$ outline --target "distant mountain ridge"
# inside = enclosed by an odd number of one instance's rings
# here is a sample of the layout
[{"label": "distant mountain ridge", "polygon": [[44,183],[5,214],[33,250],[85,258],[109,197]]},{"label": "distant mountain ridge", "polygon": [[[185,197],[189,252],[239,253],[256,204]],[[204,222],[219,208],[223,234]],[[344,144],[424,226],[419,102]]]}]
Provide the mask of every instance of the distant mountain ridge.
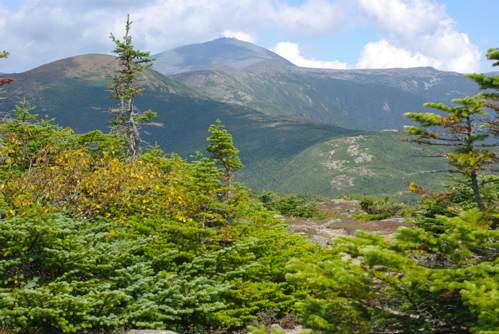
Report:
[{"label": "distant mountain ridge", "polygon": [[478,92],[477,84],[458,73],[440,71],[430,67],[382,69],[354,69],[342,70],[309,68],[299,67],[270,51],[249,43],[230,38],[224,38],[209,42],[185,46],[159,54],[155,67],[157,71],[183,82],[217,101],[243,105],[265,113],[311,120],[353,129],[371,130],[388,129],[400,129],[409,122],[402,115],[407,112],[424,112],[428,110],[422,106],[426,102],[449,103],[453,99],[474,95]]},{"label": "distant mountain ridge", "polygon": [[409,112],[426,112],[428,108],[422,107],[425,102],[436,102],[449,103],[453,99],[474,95],[479,91],[475,83],[457,73],[439,71],[431,68],[372,70],[329,70],[282,66],[265,71],[266,63],[261,62],[251,67],[232,71],[210,70],[183,73],[172,76],[218,101],[243,105],[266,113],[294,117],[332,124],[352,129],[372,130],[391,129],[400,129],[409,122],[402,114]]},{"label": "distant mountain ridge", "polygon": [[152,58],[156,58],[153,68],[159,72],[166,75],[209,69],[238,69],[247,67],[259,62],[271,59],[278,59],[289,66],[294,66],[292,63],[275,53],[250,43],[233,38],[219,38],[208,42],[183,46],[157,54],[153,55]]}]

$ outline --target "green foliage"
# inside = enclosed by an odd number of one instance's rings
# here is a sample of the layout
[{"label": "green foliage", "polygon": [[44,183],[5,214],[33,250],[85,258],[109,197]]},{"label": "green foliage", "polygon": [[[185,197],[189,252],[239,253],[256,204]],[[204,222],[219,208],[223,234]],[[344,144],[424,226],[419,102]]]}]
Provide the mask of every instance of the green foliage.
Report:
[{"label": "green foliage", "polygon": [[112,230],[113,225],[106,221],[78,222],[58,213],[48,213],[44,215],[28,216],[15,216],[1,220],[0,253],[1,278],[0,295],[0,322],[3,326],[17,330],[22,329],[30,333],[43,333],[56,329],[65,332],[74,332],[88,327],[101,328],[115,328],[121,324],[119,317],[130,297],[124,290],[116,288],[111,282],[117,278],[119,269],[128,267],[139,260],[140,249],[144,244],[145,240],[128,241]]},{"label": "green foliage", "polygon": [[[489,302],[499,291],[497,251],[499,236],[495,223],[497,200],[496,177],[488,176],[482,177],[477,173],[489,168],[496,160],[495,153],[487,148],[491,145],[486,141],[494,132],[494,127],[483,110],[486,104],[475,96],[452,101],[458,105],[454,107],[433,103],[425,104],[443,112],[445,116],[429,113],[409,113],[405,115],[420,123],[420,127],[406,127],[408,134],[415,137],[414,141],[421,144],[453,147],[453,151],[447,154],[449,161],[463,176],[449,193],[431,193],[420,188],[413,182],[409,187],[416,193],[423,195],[420,207],[416,209],[413,223],[421,229],[402,228],[389,239],[359,231],[356,238],[334,238],[332,249],[337,255],[336,259],[316,264],[293,260],[288,267],[294,272],[288,276],[290,280],[299,280],[315,292],[303,306],[302,313],[305,326],[328,333],[392,333],[396,332],[447,333],[493,333],[497,330],[499,314],[495,301]],[[370,215],[389,214],[389,209],[371,197],[361,200],[361,207]]]},{"label": "green foliage", "polygon": [[[208,158],[198,153],[190,163],[176,155],[167,156],[156,146],[133,159],[124,159],[130,153],[123,148],[123,137],[96,131],[75,136],[72,130],[53,125],[50,119],[40,121],[24,101],[14,111],[14,117],[0,126],[0,327],[21,333],[66,333],[90,330],[108,332],[121,328],[187,329],[194,324],[202,328],[216,328],[235,331],[251,326],[251,331],[268,333],[268,323],[293,314],[301,315],[308,326],[327,332],[397,332],[411,330],[422,332],[490,332],[499,327],[497,261],[498,234],[494,224],[497,189],[492,177],[483,179],[481,191],[489,211],[477,211],[467,197],[470,191],[467,182],[456,186],[448,197],[436,196],[429,202],[427,213],[442,230],[403,228],[391,238],[359,232],[356,238],[336,238],[331,249],[324,249],[301,236],[290,234],[265,206],[297,216],[315,215],[316,198],[267,193],[260,196],[261,203],[252,198],[242,185],[230,182],[236,170],[243,168],[230,136],[219,121],[210,127]],[[369,214],[399,214],[404,207],[389,199],[364,198],[362,205]],[[452,213],[447,217],[438,215],[438,208]]]},{"label": "green foliage", "polygon": [[[496,177],[478,175],[496,162],[496,155],[489,147],[488,137],[495,134],[495,127],[483,109],[490,106],[477,96],[452,101],[458,105],[453,107],[432,103],[425,105],[438,109],[444,116],[431,113],[407,113],[406,116],[420,123],[420,127],[411,126],[406,128],[413,141],[422,144],[452,147],[452,151],[446,155],[450,163],[462,176],[448,193],[432,193],[419,188],[413,181],[408,188],[423,196],[412,223],[422,228],[399,228],[399,232],[388,238],[359,231],[355,238],[334,238],[332,249],[337,255],[336,259],[316,264],[293,260],[288,267],[294,272],[288,276],[290,280],[299,280],[314,291],[302,309],[304,323],[311,328],[328,333],[391,333],[398,332],[445,333],[495,333],[499,325],[496,298],[499,288],[497,251],[499,244],[499,234],[496,228],[497,196]],[[361,200],[361,207],[369,214],[390,213],[371,198]]]},{"label": "green foliage", "polygon": [[[12,78],[0,78],[0,86],[1,86],[5,84],[9,84],[15,80]],[[8,58],[9,54],[7,51],[2,51],[4,52],[0,52],[0,58]]]},{"label": "green foliage", "polygon": [[3,134],[2,142],[3,160],[9,168],[8,171],[12,171],[16,170],[23,171],[28,169],[34,165],[48,163],[53,155],[54,150],[69,146],[68,139],[71,130],[62,128],[56,125],[51,124],[52,120],[48,119],[39,121],[36,114],[30,114],[36,107],[29,107],[29,102],[24,98],[15,108],[13,112],[16,117],[12,119],[8,119],[1,127]]},{"label": "green foliage", "polygon": [[[453,182],[447,187],[447,192],[434,193],[420,188],[413,184],[409,185],[414,192],[421,194],[421,200],[414,210],[414,215],[408,222],[429,231],[436,233],[443,233],[445,230],[437,216],[455,217],[462,211],[474,209],[478,208],[469,179],[452,177]],[[496,175],[478,176],[478,185],[486,210],[490,217],[497,217],[497,206],[499,202],[498,195],[498,179]]]},{"label": "green foliage", "polygon": [[277,194],[271,191],[266,192],[258,195],[258,199],[262,202],[266,209],[277,212],[285,216],[292,217],[309,218],[316,217],[320,217],[320,213],[317,204],[320,198],[311,196],[301,196],[294,194],[287,195],[283,194]]},{"label": "green foliage", "polygon": [[129,34],[132,22],[127,15],[126,32],[123,41],[118,40],[111,32],[111,39],[116,45],[116,49],[112,51],[118,55],[119,63],[121,68],[118,73],[113,79],[114,84],[111,88],[113,95],[110,97],[118,100],[118,107],[109,110],[113,118],[111,122],[112,128],[115,133],[122,134],[126,137],[128,144],[128,156],[135,157],[141,153],[140,124],[145,123],[156,117],[156,113],[149,110],[139,114],[135,105],[135,97],[142,95],[143,88],[137,84],[137,74],[144,71],[153,65],[154,59],[149,59],[149,52],[142,52],[134,49],[132,42],[132,38]]},{"label": "green foliage", "polygon": [[456,333],[484,332],[497,329],[497,307],[489,298],[498,293],[499,281],[495,272],[499,264],[495,255],[499,240],[498,231],[489,229],[491,222],[483,213],[472,210],[463,212],[457,217],[438,217],[445,230],[444,234],[437,235],[422,229],[401,228],[390,242],[379,236],[359,232],[355,238],[336,238],[332,247],[338,258],[314,265],[295,260],[290,263],[290,269],[295,272],[288,277],[292,280],[299,279],[315,292],[304,305],[303,318],[306,326],[329,333],[366,333],[370,332],[389,333],[400,331],[417,331],[423,333],[451,332]]},{"label": "green foliage", "polygon": [[211,154],[210,158],[214,161],[217,166],[223,171],[223,177],[227,185],[229,185],[236,171],[244,167],[238,156],[239,150],[233,146],[232,135],[227,132],[219,119],[217,119],[216,124],[210,126],[208,130],[212,135],[207,138],[210,143],[206,146],[206,151]]},{"label": "green foliage", "polygon": [[356,218],[363,221],[380,220],[388,219],[389,218],[392,216],[389,212],[382,212],[384,213],[372,214],[352,214],[352,217]]},{"label": "green foliage", "polygon": [[366,221],[377,220],[381,220],[389,218],[395,215],[406,216],[410,214],[412,210],[405,204],[398,201],[388,196],[381,199],[375,197],[369,196],[365,196],[360,199],[360,205],[365,214],[353,214],[352,216],[360,220]]},{"label": "green foliage", "polygon": [[[479,83],[481,89],[489,89],[476,96],[451,101],[457,105],[452,107],[442,104],[426,103],[425,106],[431,107],[443,112],[444,116],[431,113],[405,113],[406,117],[412,118],[414,122],[420,123],[420,127],[410,126],[405,127],[409,135],[415,136],[412,140],[420,144],[452,147],[452,151],[446,154],[449,162],[454,168],[466,178],[473,192],[474,200],[482,211],[486,208],[479,187],[478,177],[485,170],[490,170],[491,165],[497,163],[497,156],[495,151],[491,149],[491,136],[498,136],[497,127],[495,118],[490,116],[484,109],[489,108],[495,111],[499,111],[497,104],[497,93],[489,90],[499,90],[499,77],[488,77],[484,75],[471,74],[466,76]],[[491,60],[497,60],[497,49],[489,49],[486,56]],[[497,61],[494,66],[498,65]]]},{"label": "green foliage", "polygon": [[281,334],[285,333],[285,331],[275,328],[271,328],[268,332],[265,325],[263,325],[257,326],[259,327],[249,325],[247,328],[250,331],[247,333],[254,334]]},{"label": "green foliage", "polygon": [[490,168],[491,164],[495,163],[497,159],[495,153],[487,148],[491,145],[485,142],[490,136],[490,122],[486,116],[488,115],[483,109],[484,104],[476,97],[467,97],[467,98],[451,101],[459,105],[450,107],[443,104],[427,103],[425,105],[444,112],[447,116],[442,116],[431,113],[406,113],[405,116],[413,119],[413,122],[419,122],[421,127],[409,126],[405,127],[409,134],[415,137],[414,141],[421,144],[453,147],[451,152],[447,154],[448,161],[455,169],[469,180],[474,193],[474,197],[480,209],[484,209],[483,200],[479,191],[477,178],[479,172]]},{"label": "green foliage", "polygon": [[[498,106],[497,101],[499,86],[499,76],[487,76],[483,74],[468,74],[464,75],[476,82],[479,86],[481,90],[486,90],[479,94],[480,97],[485,99],[486,101],[485,105],[489,108],[494,109],[497,113],[499,110],[499,104]],[[486,55],[488,60],[492,60],[496,61],[491,66],[499,66],[499,48],[492,48],[487,51]],[[497,124],[493,123],[489,124],[494,130],[494,135],[497,135]]]},{"label": "green foliage", "polygon": [[394,199],[389,196],[385,196],[384,198],[380,199],[373,197],[368,196],[361,199],[360,204],[361,208],[368,214],[389,214],[389,216],[398,215],[406,215],[409,210],[408,206]]},{"label": "green foliage", "polygon": [[[176,324],[202,320],[204,315],[225,307],[219,295],[232,285],[221,281],[215,268],[220,258],[220,252],[212,255],[201,256],[179,267],[176,272],[154,271],[151,265],[151,258],[140,255],[148,239],[125,240],[123,233],[117,233],[114,224],[100,220],[85,222],[76,222],[59,214],[48,214],[37,218],[14,217],[0,222],[2,233],[0,240],[2,274],[0,291],[1,301],[0,323],[13,329],[23,328],[31,333],[42,333],[57,329],[63,332],[74,332],[84,328],[109,329],[120,327],[175,328]],[[237,246],[222,252],[226,254],[241,248]]]},{"label": "green foliage", "polygon": [[175,155],[167,158],[157,146],[134,160],[125,159],[121,137],[96,131],[80,135],[51,124],[50,120],[40,122],[25,102],[16,111],[16,116],[2,125],[0,204],[0,291],[1,297],[0,326],[32,333],[59,332],[77,332],[86,329],[107,331],[122,327],[170,329],[182,329],[193,323],[203,326],[242,328],[258,317],[260,310],[273,308],[280,317],[295,310],[295,302],[308,294],[309,290],[285,280],[285,265],[293,257],[312,260],[328,258],[327,252],[299,236],[292,235],[239,184],[227,185],[222,178],[225,169],[214,160],[197,154],[191,163]]}]

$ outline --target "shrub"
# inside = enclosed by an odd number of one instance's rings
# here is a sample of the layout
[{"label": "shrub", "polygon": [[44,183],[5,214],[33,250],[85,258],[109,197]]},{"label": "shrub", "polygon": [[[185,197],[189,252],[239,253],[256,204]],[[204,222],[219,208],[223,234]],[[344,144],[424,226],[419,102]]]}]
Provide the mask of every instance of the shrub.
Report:
[{"label": "shrub", "polygon": [[319,217],[321,216],[317,206],[318,198],[313,196],[290,194],[291,195],[281,194],[277,194],[270,191],[257,196],[258,198],[268,210],[275,211],[285,216],[292,217],[308,218]]}]

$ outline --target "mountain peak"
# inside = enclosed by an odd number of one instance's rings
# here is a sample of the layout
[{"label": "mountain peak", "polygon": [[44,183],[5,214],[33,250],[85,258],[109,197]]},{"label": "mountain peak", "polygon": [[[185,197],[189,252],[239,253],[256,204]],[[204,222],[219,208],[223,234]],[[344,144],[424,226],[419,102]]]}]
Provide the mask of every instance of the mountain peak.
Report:
[{"label": "mountain peak", "polygon": [[191,71],[196,71],[210,69],[214,69],[222,65],[226,67],[232,67],[236,69],[243,68],[250,66],[265,60],[274,59],[279,59],[290,66],[294,66],[293,64],[275,53],[251,43],[239,40],[235,38],[228,38],[224,37],[203,43],[193,44],[176,48],[153,56],[156,60],[153,68],[158,71],[166,75],[171,75]]}]

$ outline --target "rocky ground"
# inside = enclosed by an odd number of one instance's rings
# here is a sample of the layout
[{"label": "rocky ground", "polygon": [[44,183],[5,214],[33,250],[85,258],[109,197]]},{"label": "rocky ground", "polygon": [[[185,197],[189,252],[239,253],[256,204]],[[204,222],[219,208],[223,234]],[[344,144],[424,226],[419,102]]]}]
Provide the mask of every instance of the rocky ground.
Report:
[{"label": "rocky ground", "polygon": [[319,204],[321,213],[325,219],[305,218],[283,218],[289,229],[295,233],[307,236],[309,240],[316,242],[324,246],[330,245],[332,237],[341,236],[353,236],[357,230],[362,230],[381,235],[387,236],[397,231],[398,226],[409,226],[403,222],[405,218],[399,217],[393,217],[388,219],[373,221],[362,221],[350,216],[353,214],[358,214],[365,213],[361,208],[358,200],[338,199],[333,199]]}]

